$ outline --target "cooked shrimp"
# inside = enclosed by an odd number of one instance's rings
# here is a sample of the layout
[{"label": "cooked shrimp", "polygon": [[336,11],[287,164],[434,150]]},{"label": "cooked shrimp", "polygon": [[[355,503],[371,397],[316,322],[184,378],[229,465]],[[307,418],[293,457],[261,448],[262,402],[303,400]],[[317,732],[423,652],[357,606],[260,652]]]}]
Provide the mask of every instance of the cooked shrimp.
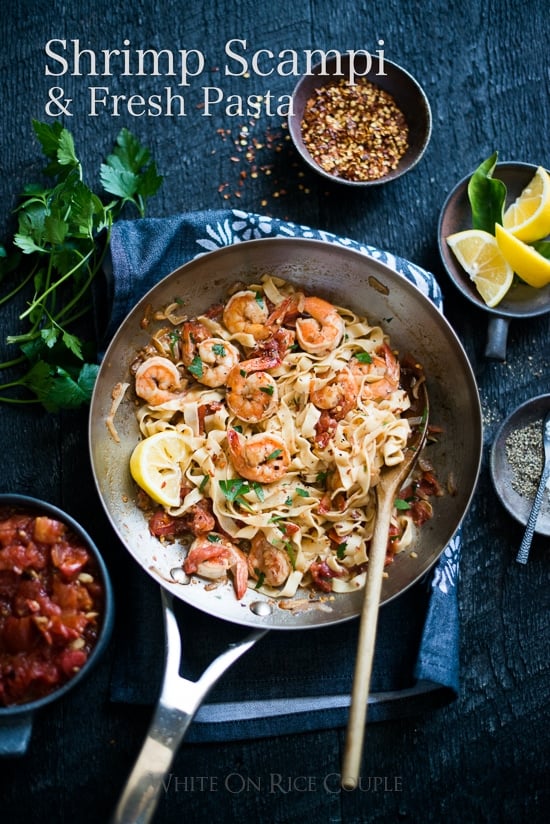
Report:
[{"label": "cooked shrimp", "polygon": [[241,362],[232,368],[227,377],[226,384],[226,398],[228,406],[232,413],[245,422],[259,422],[269,417],[276,411],[278,404],[278,391],[276,381],[266,370],[275,367],[281,362],[277,356],[264,356]]},{"label": "cooked shrimp", "polygon": [[186,366],[191,365],[197,353],[197,346],[202,342],[207,340],[211,335],[210,331],[201,322],[193,320],[194,321],[187,321],[182,324],[180,349],[183,362]]},{"label": "cooked shrimp", "polygon": [[305,295],[300,292],[295,292],[282,300],[272,311],[267,320],[267,325],[273,330],[281,327],[285,323],[292,326],[295,324],[296,317],[303,311],[304,307]]},{"label": "cooked shrimp", "polygon": [[170,359],[160,356],[153,356],[142,362],[135,374],[135,386],[136,394],[152,406],[158,406],[182,395],[181,386],[181,375],[176,365]]},{"label": "cooked shrimp", "polygon": [[303,305],[303,312],[311,317],[299,317],[296,321],[296,332],[298,341],[302,349],[311,354],[323,355],[335,349],[339,344],[344,334],[344,321],[332,304],[318,297],[313,296],[304,298]]},{"label": "cooked shrimp", "polygon": [[198,344],[196,356],[188,368],[200,383],[212,388],[222,386],[225,382],[232,368],[239,362],[240,354],[236,347],[224,339],[212,337]]},{"label": "cooked shrimp", "polygon": [[251,547],[248,557],[248,571],[250,576],[256,580],[261,580],[269,586],[278,587],[284,584],[291,572],[291,565],[286,551],[271,544],[262,532],[257,532],[251,542]]},{"label": "cooked shrimp", "polygon": [[241,435],[231,427],[227,432],[227,437],[230,459],[237,473],[248,480],[266,484],[280,480],[286,473],[290,464],[290,456],[287,446],[280,436],[270,432],[258,433],[246,438]]},{"label": "cooked shrimp", "polygon": [[255,340],[263,340],[269,337],[271,332],[267,325],[268,311],[265,296],[247,289],[236,293],[230,298],[224,308],[223,315],[223,321],[226,327],[232,334],[241,333],[251,334]]},{"label": "cooked shrimp", "polygon": [[310,389],[310,401],[318,408],[322,410],[330,410],[332,417],[339,421],[357,404],[358,387],[350,368],[346,367],[337,372],[328,382],[323,382],[322,377],[313,380]]},{"label": "cooked shrimp", "polygon": [[361,363],[354,359],[351,363],[351,369],[355,377],[361,385],[360,393],[362,398],[366,400],[383,400],[398,388],[400,377],[400,365],[395,355],[385,342],[379,350],[384,355],[374,354],[370,363]]},{"label": "cooked shrimp", "polygon": [[232,573],[235,592],[238,600],[243,597],[246,591],[248,579],[248,571],[246,555],[239,548],[224,536],[215,532],[210,532],[206,535],[201,535],[194,540],[184,561],[183,568],[187,574],[196,574],[210,580],[218,580],[225,577],[228,571]]}]

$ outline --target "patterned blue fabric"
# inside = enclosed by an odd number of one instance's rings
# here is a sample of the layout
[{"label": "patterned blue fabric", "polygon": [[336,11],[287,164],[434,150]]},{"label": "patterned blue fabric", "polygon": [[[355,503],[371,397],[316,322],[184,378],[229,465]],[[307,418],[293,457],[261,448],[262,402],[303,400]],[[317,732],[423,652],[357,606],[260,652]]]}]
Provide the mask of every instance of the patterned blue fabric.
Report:
[{"label": "patterned blue fabric", "polygon": [[[286,633],[271,633],[226,674],[197,714],[187,740],[203,741],[255,737],[346,725],[357,636],[356,621],[334,627],[292,633],[293,661],[300,665],[289,667]],[[458,692],[459,621],[457,591],[462,536],[458,530],[431,573],[398,598],[381,608],[370,696],[369,721],[409,715],[453,700]],[[442,311],[442,294],[434,276],[417,265],[379,249],[317,229],[238,210],[219,210],[193,213],[166,218],[123,221],[114,226],[111,241],[111,311],[106,338],[107,343],[136,301],[161,279],[187,261],[230,244],[268,237],[306,237],[346,246],[384,263],[412,282]],[[136,574],[136,611],[119,641],[112,681],[111,700],[144,703],[156,701],[158,684],[155,678],[143,681],[143,672],[154,672],[162,642],[158,592],[147,576]],[[223,635],[226,628],[207,616],[192,614],[193,637],[183,629],[183,642],[190,669],[200,671],[211,656],[210,639]],[[183,616],[181,626],[190,625]],[[147,625],[147,634],[139,631]]]}]

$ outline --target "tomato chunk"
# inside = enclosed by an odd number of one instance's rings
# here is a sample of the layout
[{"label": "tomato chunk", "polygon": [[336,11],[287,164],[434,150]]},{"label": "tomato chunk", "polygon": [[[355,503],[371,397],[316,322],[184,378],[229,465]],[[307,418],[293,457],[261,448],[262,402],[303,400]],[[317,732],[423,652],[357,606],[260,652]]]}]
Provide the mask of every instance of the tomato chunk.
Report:
[{"label": "tomato chunk", "polygon": [[3,507],[0,511],[0,707],[21,704],[41,698],[63,685],[79,671],[86,662],[98,638],[104,601],[104,591],[94,557],[64,523],[44,515],[33,515]]}]

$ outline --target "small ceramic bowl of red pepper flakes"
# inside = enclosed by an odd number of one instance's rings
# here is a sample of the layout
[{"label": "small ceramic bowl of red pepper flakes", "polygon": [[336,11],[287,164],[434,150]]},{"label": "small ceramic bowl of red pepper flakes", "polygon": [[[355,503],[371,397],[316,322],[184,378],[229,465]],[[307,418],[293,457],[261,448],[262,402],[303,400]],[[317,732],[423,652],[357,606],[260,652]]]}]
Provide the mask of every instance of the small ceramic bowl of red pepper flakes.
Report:
[{"label": "small ceramic bowl of red pepper flakes", "polygon": [[292,111],[289,117],[289,132],[297,150],[309,167],[327,179],[351,186],[364,187],[382,184],[399,177],[416,165],[426,150],[431,134],[431,110],[424,91],[414,78],[404,69],[380,56],[354,52],[350,55],[340,54],[320,62],[299,80],[292,97]]},{"label": "small ceramic bowl of red pepper flakes", "polygon": [[4,494],[0,496],[0,756],[24,755],[31,737],[33,714],[75,687],[91,670],[108,644],[113,624],[113,593],[107,568],[97,548],[85,530],[69,515],[51,504],[24,495]]}]

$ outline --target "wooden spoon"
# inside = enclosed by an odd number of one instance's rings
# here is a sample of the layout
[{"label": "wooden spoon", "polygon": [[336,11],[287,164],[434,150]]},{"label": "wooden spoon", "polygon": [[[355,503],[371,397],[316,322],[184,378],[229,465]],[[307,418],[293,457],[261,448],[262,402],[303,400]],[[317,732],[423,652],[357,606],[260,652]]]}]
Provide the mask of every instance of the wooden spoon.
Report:
[{"label": "wooden spoon", "polygon": [[417,461],[426,437],[429,413],[429,404],[426,386],[423,381],[419,387],[419,399],[413,403],[420,406],[421,421],[410,437],[403,462],[393,467],[384,469],[376,487],[377,507],[377,516],[368,556],[368,570],[359,628],[358,648],[355,666],[341,780],[342,787],[347,790],[355,789],[358,782],[363,746],[370,682],[375,645],[380,598],[391,516],[396,496]]}]

